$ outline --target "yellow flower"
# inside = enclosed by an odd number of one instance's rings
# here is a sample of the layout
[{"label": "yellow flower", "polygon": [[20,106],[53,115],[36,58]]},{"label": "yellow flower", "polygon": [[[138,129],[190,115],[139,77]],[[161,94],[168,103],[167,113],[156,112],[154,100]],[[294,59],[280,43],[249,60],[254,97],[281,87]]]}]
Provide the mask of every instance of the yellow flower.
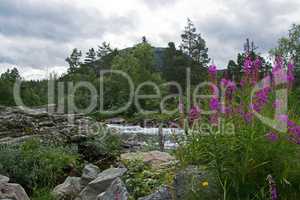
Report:
[{"label": "yellow flower", "polygon": [[202,182],[202,186],[204,187],[208,187],[209,183],[207,181],[203,181],[205,182]]}]

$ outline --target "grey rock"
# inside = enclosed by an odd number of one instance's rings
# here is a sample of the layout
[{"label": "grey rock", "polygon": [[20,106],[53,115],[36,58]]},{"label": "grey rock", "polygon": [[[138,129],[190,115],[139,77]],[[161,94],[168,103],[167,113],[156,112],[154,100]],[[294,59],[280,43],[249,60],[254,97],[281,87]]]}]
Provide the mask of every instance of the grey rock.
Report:
[{"label": "grey rock", "polygon": [[10,178],[2,175],[0,175],[0,184],[3,183],[8,183],[10,179],[8,179]]},{"label": "grey rock", "polygon": [[6,183],[0,183],[0,199],[20,200],[30,200],[28,196],[22,186],[18,184]]},{"label": "grey rock", "polygon": [[126,187],[120,178],[117,178],[112,182],[110,186],[105,192],[105,193],[100,194],[97,198],[97,200],[110,200],[114,199],[123,200],[128,200],[129,196],[129,194],[126,188]]},{"label": "grey rock", "polygon": [[55,187],[52,193],[56,199],[61,200],[68,199],[72,199],[76,198],[79,194],[81,190],[81,178],[79,177],[67,177],[67,178],[64,183],[61,184]]},{"label": "grey rock", "polygon": [[121,161],[125,162],[128,161],[141,160],[146,164],[150,164],[151,167],[158,169],[162,167],[163,165],[172,161],[175,161],[175,157],[171,156],[169,153],[157,151],[151,151],[147,152],[127,153],[121,154]]},{"label": "grey rock", "polygon": [[127,170],[126,168],[111,168],[104,171],[97,175],[97,178],[89,183],[82,191],[80,194],[81,199],[84,200],[95,200],[99,194],[103,193],[111,184],[115,179],[122,176]]},{"label": "grey rock", "polygon": [[97,166],[92,164],[87,164],[89,165],[85,165],[81,178],[81,183],[83,186],[87,186],[88,184],[89,183],[95,179],[96,179],[98,174],[99,174],[100,170]]},{"label": "grey rock", "polygon": [[[90,131],[82,131],[81,127],[90,127],[91,124],[96,122],[90,118],[83,116],[85,115],[75,114],[71,115],[59,113],[50,113],[46,112],[46,109],[40,108],[28,110],[24,110],[20,107],[3,107],[0,111],[0,143],[9,144],[13,144],[23,142],[24,139],[28,139],[34,136],[51,142],[52,141],[56,143],[59,142],[69,142],[70,138],[75,142],[79,140],[83,140],[85,136],[89,136],[91,134]],[[70,116],[75,120],[72,121],[68,121]],[[20,141],[19,138],[23,138]],[[73,122],[75,123],[68,123]]]},{"label": "grey rock", "polygon": [[173,200],[172,195],[168,188],[165,186],[162,187],[157,191],[156,192],[145,197],[140,198],[137,200]]},{"label": "grey rock", "polygon": [[107,119],[105,122],[105,123],[110,124],[122,124],[126,122],[127,121],[123,118],[117,117],[115,118]]}]

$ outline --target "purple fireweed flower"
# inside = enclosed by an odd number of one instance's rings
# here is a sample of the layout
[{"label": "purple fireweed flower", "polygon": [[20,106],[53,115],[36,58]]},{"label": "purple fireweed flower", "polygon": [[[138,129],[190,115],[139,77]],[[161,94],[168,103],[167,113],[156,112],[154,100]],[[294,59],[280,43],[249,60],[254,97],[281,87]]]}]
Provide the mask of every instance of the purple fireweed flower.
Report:
[{"label": "purple fireweed flower", "polygon": [[237,88],[235,82],[232,81],[224,78],[222,78],[220,82],[222,89],[223,87],[225,91],[225,95],[227,99],[232,99],[232,96],[234,92],[235,92]]},{"label": "purple fireweed flower", "polygon": [[246,123],[250,123],[252,121],[253,115],[252,113],[248,112],[243,114],[245,116],[243,116]]},{"label": "purple fireweed flower", "polygon": [[298,137],[300,137],[300,126],[294,126],[290,128],[289,131],[294,135]]},{"label": "purple fireweed flower", "polygon": [[288,127],[291,127],[296,126],[296,123],[290,120],[288,120],[287,123]]},{"label": "purple fireweed flower", "polygon": [[257,57],[254,62],[254,66],[257,68],[260,68],[262,66],[262,62],[260,58]]},{"label": "purple fireweed flower", "polygon": [[210,75],[215,76],[217,72],[217,68],[216,65],[210,65],[208,69],[208,71]]},{"label": "purple fireweed flower", "polygon": [[240,79],[240,86],[243,87],[245,86],[246,82],[243,78],[241,81]]},{"label": "purple fireweed flower", "polygon": [[281,115],[277,115],[277,117],[276,117],[279,121],[284,122],[288,122],[289,121],[288,116],[289,115],[283,114],[279,114]]},{"label": "purple fireweed flower", "polygon": [[270,132],[266,134],[266,139],[271,142],[276,142],[279,138],[279,137],[276,133],[272,132]]},{"label": "purple fireweed flower", "polygon": [[261,59],[258,57],[252,62],[252,66],[253,65],[251,69],[252,73],[252,84],[255,85],[259,79],[259,71],[261,67],[262,63]]},{"label": "purple fireweed flower", "polygon": [[250,104],[250,109],[257,111],[255,112],[260,112],[261,110],[268,101],[268,98],[269,94],[271,91],[270,87],[265,87],[267,88],[264,88],[256,93],[255,98],[255,100],[251,106]]},{"label": "purple fireweed flower", "polygon": [[270,175],[268,175],[267,180],[269,184],[269,189],[271,200],[278,200],[277,190],[276,188],[276,184],[272,176]]},{"label": "purple fireweed flower", "polygon": [[291,62],[289,62],[287,68],[287,79],[289,86],[290,87],[291,87],[295,79],[294,75],[294,71],[295,65]]},{"label": "purple fireweed flower", "polygon": [[214,98],[211,98],[210,102],[209,106],[210,104],[210,109],[213,110],[218,110],[219,106],[219,102],[217,98],[213,97]]},{"label": "purple fireweed flower", "polygon": [[201,111],[199,107],[197,106],[192,106],[189,112],[189,116],[190,122],[193,122],[201,117],[200,116]]},{"label": "purple fireweed flower", "polygon": [[282,101],[277,99],[277,101],[276,99],[273,103],[273,108],[278,109],[276,108],[281,108],[282,106]]},{"label": "purple fireweed flower", "polygon": [[220,85],[224,87],[227,86],[228,82],[228,80],[224,78],[222,78],[220,82],[222,84]]},{"label": "purple fireweed flower", "polygon": [[249,75],[251,72],[252,64],[253,64],[250,56],[247,56],[245,60],[244,59],[244,64],[243,68],[246,75]]},{"label": "purple fireweed flower", "polygon": [[213,124],[218,124],[218,119],[219,121],[218,114],[216,113],[210,116],[210,123]]},{"label": "purple fireweed flower", "polygon": [[284,64],[284,61],[282,56],[277,56],[275,59],[274,68],[277,69],[282,69]]}]

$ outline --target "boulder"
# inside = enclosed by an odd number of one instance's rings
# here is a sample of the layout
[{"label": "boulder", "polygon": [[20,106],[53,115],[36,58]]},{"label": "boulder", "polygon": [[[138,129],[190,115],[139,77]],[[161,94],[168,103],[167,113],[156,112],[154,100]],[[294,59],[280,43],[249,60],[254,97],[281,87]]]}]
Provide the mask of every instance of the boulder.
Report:
[{"label": "boulder", "polygon": [[1,175],[0,176],[0,184],[3,183],[8,183],[10,179],[8,177]]},{"label": "boulder", "polygon": [[81,190],[81,184],[80,182],[81,178],[79,177],[67,177],[67,178],[64,183],[61,184],[55,187],[52,193],[53,193],[54,197],[59,200],[69,199],[73,199],[78,196]]},{"label": "boulder", "polygon": [[111,200],[115,199],[122,200],[128,200],[129,196],[129,194],[126,188],[126,187],[120,178],[117,178],[112,182],[110,186],[104,193],[100,194],[97,198],[97,200]]},{"label": "boulder", "polygon": [[145,152],[129,153],[125,153],[121,155],[121,161],[125,162],[137,160],[142,160],[145,164],[149,164],[154,168],[160,168],[167,163],[172,162],[170,161],[175,161],[175,157],[174,157],[169,154],[165,152],[155,151],[151,151],[149,152]]},{"label": "boulder", "polygon": [[156,192],[145,197],[140,198],[137,200],[173,200],[172,195],[169,189],[165,186],[162,187],[157,191]]},{"label": "boulder", "polygon": [[81,183],[83,186],[87,186],[88,184],[88,183],[97,178],[98,173],[99,175],[100,170],[97,166],[92,164],[87,164],[89,165],[85,165],[81,178]]},{"label": "boulder", "polygon": [[120,177],[128,170],[125,168],[112,168],[105,170],[99,174],[98,174],[96,179],[92,181],[81,191],[80,196],[82,200],[95,200],[99,194],[100,194],[106,191],[106,190],[116,178]]},{"label": "boulder", "polygon": [[30,200],[28,196],[22,186],[18,184],[6,183],[0,183],[0,199],[20,200]]}]

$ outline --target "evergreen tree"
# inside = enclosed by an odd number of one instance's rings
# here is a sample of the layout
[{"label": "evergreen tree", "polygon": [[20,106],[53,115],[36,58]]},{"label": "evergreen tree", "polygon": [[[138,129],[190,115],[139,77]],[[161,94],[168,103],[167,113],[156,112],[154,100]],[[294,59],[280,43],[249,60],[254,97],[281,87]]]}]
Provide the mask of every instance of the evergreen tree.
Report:
[{"label": "evergreen tree", "polygon": [[69,66],[69,72],[73,72],[81,63],[80,61],[82,54],[81,50],[80,52],[76,47],[75,50],[74,48],[71,54],[67,59],[66,57],[66,62],[68,62]]},{"label": "evergreen tree", "polygon": [[101,59],[102,58],[113,52],[112,48],[110,47],[110,43],[103,42],[101,46],[99,44],[97,52],[97,57]]},{"label": "evergreen tree", "polygon": [[84,63],[86,64],[90,64],[95,62],[96,60],[96,53],[94,49],[95,48],[91,48],[91,50],[90,48],[86,54],[86,58],[85,56]]},{"label": "evergreen tree", "polygon": [[[194,61],[188,56],[181,51],[176,49],[175,45],[173,42],[169,42],[168,47],[165,51],[164,56],[164,63],[165,65],[162,71],[163,78],[168,81],[174,81],[180,84],[183,89],[187,88],[186,87],[186,78],[187,68],[190,68],[191,72],[191,83],[192,85],[196,85],[200,83],[205,77],[205,73],[206,69],[200,64],[199,63]],[[170,90],[175,93],[179,91],[174,87]]]},{"label": "evergreen tree", "polygon": [[142,43],[148,43],[148,41],[145,35],[144,37],[143,35],[142,39]]},{"label": "evergreen tree", "polygon": [[1,74],[0,79],[6,81],[14,82],[19,79],[21,79],[21,77],[18,70],[16,69],[18,68],[14,68],[11,70],[8,69],[5,73]]},{"label": "evergreen tree", "polygon": [[188,19],[187,24],[183,33],[181,36],[182,40],[182,44],[180,46],[181,50],[188,55],[195,61],[199,63],[203,66],[207,66],[207,65],[210,61],[209,57],[208,56],[208,48],[206,47],[206,43],[204,39],[201,36],[201,34],[196,32],[196,29],[193,23],[190,19]]}]

